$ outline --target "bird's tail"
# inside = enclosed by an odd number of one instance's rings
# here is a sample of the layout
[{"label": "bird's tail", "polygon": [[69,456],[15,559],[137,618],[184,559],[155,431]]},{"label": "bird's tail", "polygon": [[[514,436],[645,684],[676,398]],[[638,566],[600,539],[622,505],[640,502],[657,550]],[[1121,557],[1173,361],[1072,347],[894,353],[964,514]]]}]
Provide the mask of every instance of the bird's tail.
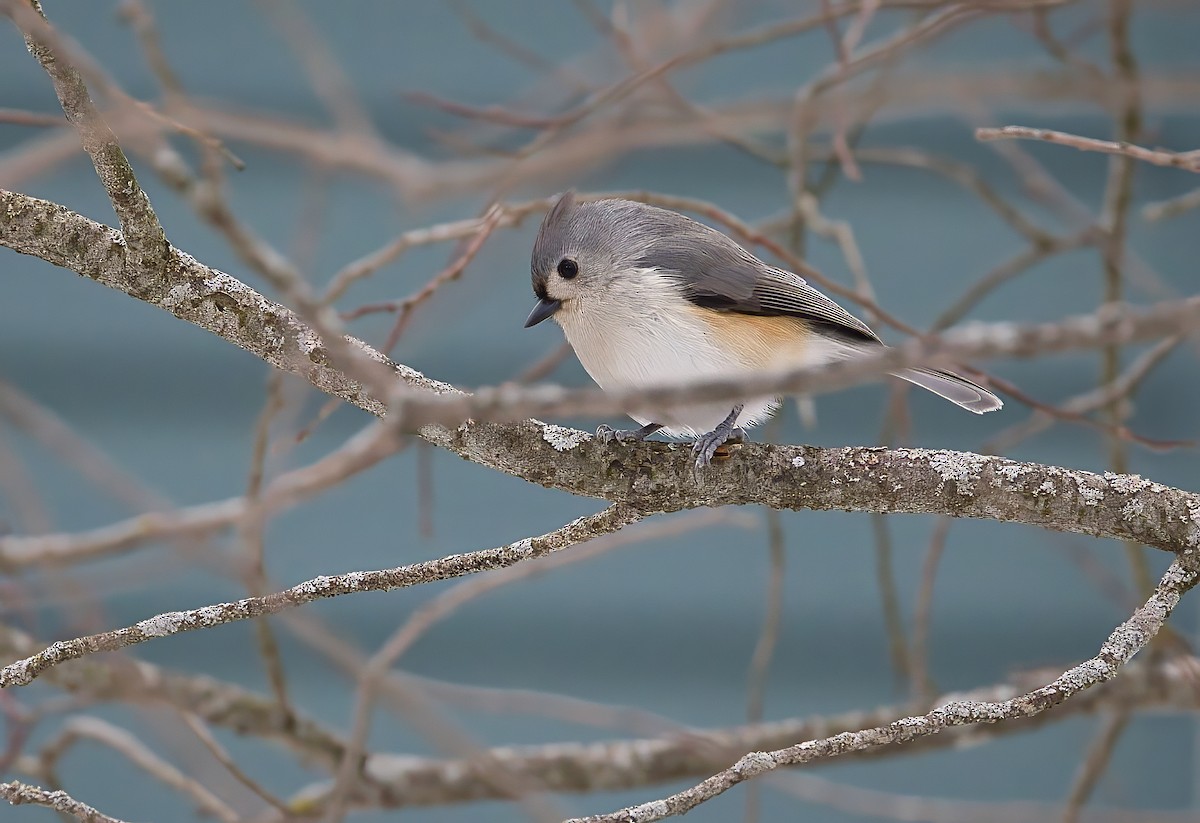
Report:
[{"label": "bird's tail", "polygon": [[927,369],[907,369],[894,374],[898,377],[934,393],[973,413],[980,414],[1000,409],[1003,404],[999,397],[986,389],[962,377],[946,371]]}]

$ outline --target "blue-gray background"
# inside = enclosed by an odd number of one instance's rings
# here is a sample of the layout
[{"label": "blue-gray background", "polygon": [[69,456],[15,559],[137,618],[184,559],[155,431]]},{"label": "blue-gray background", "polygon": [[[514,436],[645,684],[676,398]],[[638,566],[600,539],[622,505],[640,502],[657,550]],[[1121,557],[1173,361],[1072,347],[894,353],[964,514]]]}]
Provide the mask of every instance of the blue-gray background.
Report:
[{"label": "blue-gray background", "polygon": [[[631,548],[489,595],[430,632],[403,660],[409,672],[463,683],[549,691],[649,709],[694,726],[734,725],[744,718],[746,668],[760,627],[768,570],[765,532],[718,528]],[[33,259],[1,253],[0,375],[50,407],[143,480],[183,505],[241,493],[267,368],[253,357],[152,308]],[[1071,547],[1124,574],[1120,546],[1016,526],[955,522],[939,573],[931,644],[932,672],[942,691],[987,685],[1021,669],[1089,657],[1124,613],[1072,560]],[[434,452],[432,537],[419,534],[416,455],[408,451],[271,523],[267,546],[270,574],[281,585],[324,573],[388,566],[502,543],[552,528],[599,505],[528,484]],[[868,516],[804,512],[787,515],[786,614],[767,695],[767,717],[831,713],[895,702],[903,697],[889,664]],[[401,92],[418,89],[481,105],[509,100],[536,78],[472,36],[447,6],[436,2],[304,3],[386,138],[417,153],[438,154],[427,130],[454,122],[402,101]],[[863,183],[841,182],[825,204],[827,215],[851,220],[882,304],[915,325],[927,324],[965,286],[1022,245],[984,206],[952,184],[920,172],[868,165]],[[397,359],[447,382],[474,385],[508,380],[560,339],[552,325],[520,329],[531,302],[526,267],[535,222],[495,235],[461,281],[444,288],[417,318],[396,352]],[[328,119],[273,25],[254,6],[222,2],[154,4],[168,53],[188,89],[199,97],[324,124]],[[1061,801],[1098,722],[1088,716],[982,747],[823,768],[825,777],[887,791],[967,799]],[[567,182],[586,189],[640,188],[704,197],[751,221],[778,213],[787,203],[780,173],[726,147],[690,147],[638,152]],[[241,595],[238,586],[183,561],[161,546],[75,572],[110,626]],[[306,267],[317,281],[406,228],[476,214],[483,197],[399,208],[384,186],[337,176],[328,184],[319,245]],[[1097,795],[1100,803],[1146,808],[1192,808],[1194,725],[1177,717],[1140,717],[1127,730]],[[830,59],[827,38],[819,34],[720,60],[683,76],[685,89],[703,102],[789,92]],[[974,317],[1042,321],[1093,308],[1102,294],[1098,255],[1088,250],[1045,263],[985,301]],[[294,159],[235,144],[249,168],[232,176],[232,203],[242,218],[284,249],[293,243],[312,181]],[[111,814],[137,820],[189,820],[187,803],[94,746],[69,756],[63,776],[72,793]],[[1052,69],[1054,63],[1009,22],[998,18],[962,28],[911,59],[922,71]],[[157,93],[133,37],[109,3],[47,2],[47,11],[135,96]],[[554,63],[601,48],[599,36],[570,3],[477,3],[477,12]],[[1026,205],[1012,172],[955,117],[891,117],[868,131],[863,145],[912,146],[969,160],[1003,193]],[[137,654],[155,662],[265,688],[249,624],[147,644]],[[1148,379],[1134,406],[1133,427],[1159,438],[1195,438],[1198,400],[1194,355],[1181,350]],[[97,527],[126,513],[18,433],[5,432],[32,472],[58,530]],[[1200,15],[1193,3],[1149,4],[1135,15],[1134,48],[1147,73],[1196,74]],[[780,439],[830,445],[872,443],[879,434],[885,392],[871,385],[818,400],[819,428],[804,430],[788,406]],[[442,586],[325,602],[308,610],[369,651]],[[1028,413],[1017,403],[981,419],[924,395],[913,398],[915,446],[971,449]],[[283,630],[285,659],[298,703],[331,725],[347,727],[353,691],[341,674]],[[1194,291],[1198,215],[1153,224],[1132,219],[1132,246],[1174,289]],[[142,176],[174,244],[263,288],[224,244],[145,169]],[[1033,396],[1056,402],[1095,384],[1098,356],[1076,355],[993,367]],[[627,735],[449,706],[447,711],[486,743],[528,743]],[[50,85],[11,27],[0,29],[0,106],[54,111]],[[111,223],[112,213],[83,155],[21,187]],[[1012,456],[1102,471],[1107,453],[1098,432],[1060,426],[1012,451]],[[444,265],[449,248],[415,251],[350,294],[353,303],[404,296]],[[1032,146],[1065,185],[1092,208],[1100,202],[1107,161],[1058,147]],[[910,615],[933,519],[892,518],[901,603]],[[1062,104],[1000,110],[995,119],[1109,135],[1109,122],[1095,106]],[[267,785],[283,794],[314,778],[266,746],[221,737]],[[1200,146],[1200,121],[1181,104],[1149,111],[1150,142],[1181,149]],[[1134,446],[1133,468],[1167,484],[1196,487],[1192,451],[1156,454]],[[1184,172],[1141,166],[1134,191],[1138,203],[1170,197],[1197,183]],[[401,719],[380,711],[370,742],[373,750],[433,752]],[[367,419],[346,408],[289,459],[294,463],[333,447]],[[516,810],[497,804],[405,812],[408,820],[519,820]],[[859,820],[767,791],[765,819]],[[562,798],[571,810],[596,813],[677,789],[658,785],[621,795]],[[752,2],[737,11],[736,29],[795,13],[789,2]],[[179,739],[125,709],[105,714],[146,731],[153,746],[171,756]],[[60,630],[64,591],[36,580],[47,635]],[[837,248],[814,240],[809,255],[818,268],[849,282]],[[691,814],[698,821],[739,817],[737,791]],[[14,151],[37,132],[0,125],[0,152]],[[587,379],[572,359],[554,378],[576,385]],[[1077,22],[1101,8],[1084,2],[1060,19]],[[24,808],[0,817],[41,821],[50,814]],[[19,525],[22,515],[0,497],[0,518]],[[1173,623],[1190,633],[1194,614],[1184,607]],[[383,323],[363,323],[359,332],[378,340]],[[1085,51],[1104,59],[1099,37]]]}]

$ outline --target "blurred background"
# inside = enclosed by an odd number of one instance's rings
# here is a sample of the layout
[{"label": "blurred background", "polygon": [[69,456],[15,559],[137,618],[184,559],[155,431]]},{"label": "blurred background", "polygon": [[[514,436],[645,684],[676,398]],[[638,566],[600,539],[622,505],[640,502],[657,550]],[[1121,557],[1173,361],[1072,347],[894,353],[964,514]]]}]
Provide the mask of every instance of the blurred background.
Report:
[{"label": "blurred background", "polygon": [[[1016,123],[1111,139],[1127,99],[1113,62],[1112,6],[1093,0],[1049,5],[1045,14],[970,12],[838,81],[838,68],[955,5],[883,3],[877,12],[696,56],[708,44],[820,14],[825,4],[774,0],[558,3],[542,2],[148,3],[162,47],[187,99],[168,99],[123,3],[46,1],[46,15],[134,99],[153,101],[226,144],[246,166],[223,171],[231,210],[323,289],[342,267],[412,229],[480,216],[491,202],[521,203],[563,190],[653,192],[702,199],[767,231],[837,283],[856,288],[853,256],[817,220],[797,221],[787,162],[797,139],[809,147],[808,179],[823,218],[849,229],[878,304],[913,326],[927,329],[974,284],[1037,246],[1030,237],[1074,238],[1100,218],[1111,162],[1105,156],[1047,144],[979,144],[973,128]],[[592,726],[512,707],[503,695],[533,691],[634,708],[702,729],[746,722],[751,659],[763,629],[770,580],[782,573],[782,616],[763,691],[765,719],[827,715],[902,703],[914,696],[887,618],[898,614],[907,650],[936,519],[822,512],[781,513],[783,565],[772,564],[766,513],[750,509],[751,522],[728,520],[623,548],[478,598],[423,636],[398,667],[423,679],[442,716],[487,746],[654,736],[646,725]],[[9,535],[92,530],[136,513],[108,490],[91,482],[14,414],[15,397],[53,414],[142,485],[183,508],[244,494],[270,369],[251,355],[149,306],[30,257],[0,252],[0,520]],[[1068,665],[1092,655],[1138,595],[1122,545],[1012,525],[967,521],[951,523],[936,575],[927,646],[929,674],[937,694],[989,686],[1025,669]],[[264,550],[272,590],[321,574],[386,567],[502,544],[550,530],[603,504],[535,486],[427,447],[416,445],[269,521]],[[1025,439],[994,440],[1036,413],[1018,399],[986,418],[966,414],[928,394],[897,399],[877,383],[818,398],[806,419],[792,402],[761,438],[829,446],[886,442],[979,451],[1103,472],[1116,460],[1165,485],[1196,487],[1195,450],[1112,442],[1104,430],[1062,420]],[[243,551],[237,535],[223,531],[200,547],[150,541],[103,561],[19,570],[0,580],[0,620],[49,641],[246,595],[230,564]],[[562,343],[553,324],[521,329],[532,302],[527,263],[540,212],[517,225],[494,230],[461,274],[418,307],[391,352],[396,360],[463,388],[514,380]],[[1026,817],[1055,819],[1105,718],[1080,714],[976,746],[834,763],[805,771],[839,786],[981,803],[977,812],[1015,820],[1012,802],[1047,804]],[[355,681],[313,642],[318,631],[368,655],[446,584],[324,601],[274,625],[293,703],[336,730],[350,727]],[[1128,18],[1140,144],[1186,150],[1200,146],[1200,6],[1191,2],[1138,2]],[[1196,730],[1191,716],[1139,711],[1125,725],[1088,807],[1185,812],[1196,809]],[[1145,303],[1195,291],[1198,210],[1148,220],[1144,207],[1188,194],[1200,180],[1184,171],[1139,164],[1132,172],[1121,295]],[[115,219],[87,159],[67,129],[0,120],[0,186],[50,199],[111,225]],[[1040,256],[971,307],[964,320],[1046,321],[1093,309],[1106,298],[1103,256],[1094,242]],[[58,776],[73,796],[127,820],[198,820],[191,803],[103,747],[85,741],[62,758]],[[263,804],[228,776],[164,708],[116,703],[51,708],[25,747],[53,738],[64,711],[82,710],[119,724],[250,816]],[[1197,438],[1196,348],[1186,341],[1163,355],[1122,411],[1136,436],[1170,442]],[[253,626],[247,622],[140,645],[131,656],[270,693]],[[322,416],[327,399],[289,379],[267,462],[268,478],[319,459],[370,421],[350,406]],[[268,284],[134,151],[134,163],[174,245],[270,294]],[[979,365],[1052,407],[1095,387],[1105,374],[1099,352]],[[419,245],[349,288],[336,305],[347,311],[410,296],[457,258],[461,245]],[[55,115],[54,91],[12,25],[0,26],[0,108]],[[258,781],[284,798],[329,776],[275,746],[218,729],[218,738]],[[763,780],[760,819],[867,820],[864,810]],[[438,756],[444,748],[386,703],[373,716],[369,750]],[[479,803],[352,814],[354,820],[525,820],[514,804]],[[555,799],[570,814],[600,813],[677,791],[693,781]],[[630,76],[685,53],[696,57],[631,91],[571,123],[548,123]],[[1025,217],[1025,237],[973,190],[920,159],[963,170]],[[697,822],[746,819],[745,785],[690,813]],[[352,332],[382,347],[397,317],[385,310],[353,319]],[[9,706],[51,705],[65,693],[42,683],[3,695]],[[579,387],[589,382],[572,355],[541,378]],[[847,62],[835,44],[859,19],[865,27]],[[797,133],[793,104],[809,90],[812,123]],[[1187,639],[1197,622],[1186,599],[1171,624]],[[23,806],[3,819],[46,821],[52,813]],[[826,163],[841,142],[858,167]],[[1168,558],[1148,551],[1144,559],[1156,580]],[[188,158],[199,158],[192,140],[171,136]],[[1148,349],[1133,346],[1119,354],[1123,368]],[[600,419],[554,421],[592,429]]]}]

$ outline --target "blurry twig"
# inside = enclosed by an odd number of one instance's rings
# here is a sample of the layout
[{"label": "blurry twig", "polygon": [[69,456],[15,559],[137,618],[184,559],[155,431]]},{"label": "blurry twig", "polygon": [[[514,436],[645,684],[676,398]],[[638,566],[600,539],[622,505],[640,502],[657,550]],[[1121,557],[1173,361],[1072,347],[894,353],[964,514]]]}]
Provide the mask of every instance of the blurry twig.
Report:
[{"label": "blurry twig", "polygon": [[[488,211],[474,236],[464,243],[454,259],[416,292],[403,300],[386,305],[386,310],[398,314],[397,318],[383,346],[383,352],[390,352],[395,346],[406,329],[415,309],[434,295],[442,286],[459,278],[480,251],[499,223],[503,212],[493,206]],[[364,307],[350,315],[356,317],[377,307]]]},{"label": "blurry twig", "polygon": [[1177,197],[1148,204],[1143,207],[1142,216],[1148,221],[1157,221],[1175,217],[1186,212],[1200,207],[1200,187]]},{"label": "blurry twig", "polygon": [[921,169],[946,177],[976,196],[1014,230],[1034,244],[1050,242],[1053,237],[1000,195],[974,167],[957,160],[928,153],[919,149],[906,147],[869,147],[856,149],[856,156],[859,162],[889,164]]},{"label": "blurry twig", "polygon": [[530,214],[547,210],[554,201],[549,198],[513,205],[499,204],[482,217],[456,221],[413,230],[403,233],[383,247],[344,266],[331,280],[322,299],[323,303],[330,304],[340,298],[354,283],[371,275],[384,266],[393,262],[409,249],[417,246],[478,237],[484,233],[485,226],[492,224],[492,228],[517,226]]},{"label": "blurry twig", "polygon": [[[0,426],[0,499],[6,501],[16,520],[16,528],[25,534],[36,537],[52,532],[53,524],[48,507],[35,482],[32,474],[9,443],[7,433],[4,428]],[[6,565],[0,560],[0,570]]]},{"label": "blurry twig", "polygon": [[1092,227],[1075,234],[1063,237],[1048,237],[1043,241],[1037,242],[990,270],[973,282],[958,299],[938,315],[931,327],[932,332],[944,330],[964,320],[980,301],[1003,284],[1020,276],[1036,265],[1051,257],[1071,251],[1097,242],[1099,235]]},{"label": "blurry twig", "polygon": [[216,739],[203,720],[193,713],[184,711],[180,713],[185,724],[217,762],[221,764],[235,779],[269,805],[286,814],[289,810],[284,803],[247,774],[230,754]]},{"label": "blurry twig", "polygon": [[[762,627],[752,655],[747,676],[747,696],[746,719],[748,723],[759,723],[763,718],[770,667],[782,628],[784,605],[784,586],[786,578],[786,545],[781,512],[769,508],[765,513],[768,527],[768,543],[769,561],[767,587]],[[744,823],[757,823],[760,814],[758,788],[752,786],[746,795]]]},{"label": "blurry twig", "polygon": [[160,84],[169,105],[179,102],[186,96],[183,84],[171,65],[161,41],[152,12],[142,0],[121,0],[118,6],[118,13],[129,23],[138,39],[151,71]]},{"label": "blurry twig", "polygon": [[160,493],[151,489],[116,463],[112,458],[72,428],[55,412],[23,392],[13,384],[0,379],[0,415],[38,442],[91,484],[95,490],[106,495],[132,510],[139,511],[171,508],[171,502]]},{"label": "blurry twig", "polygon": [[514,381],[520,384],[526,384],[541,381],[550,374],[566,359],[572,354],[573,350],[568,342],[564,340],[558,345],[529,365],[518,374]]},{"label": "blurry twig", "polygon": [[57,764],[64,754],[80,740],[90,740],[116,751],[152,778],[187,797],[206,813],[215,817],[223,823],[240,823],[241,817],[220,798],[196,780],[160,757],[128,731],[96,717],[79,716],[69,719],[60,734],[45,745],[39,756],[40,766],[46,776],[55,775]]},{"label": "blurry twig", "polygon": [[[396,663],[433,625],[445,619],[466,604],[494,590],[566,565],[590,559],[613,549],[731,520],[728,513],[708,512],[651,524],[647,527],[617,534],[607,534],[608,526],[593,533],[597,539],[571,551],[546,557],[538,562],[511,566],[495,573],[461,582],[419,608],[391,636],[368,661],[359,682],[351,734],[344,759],[329,801],[328,818],[337,820],[350,795],[356,767],[364,750],[373,706],[381,682]],[[485,780],[497,779],[504,792],[520,798],[541,789],[538,785],[509,772],[494,761],[489,761]],[[545,817],[546,807],[540,801],[529,808],[536,820]],[[633,522],[622,518],[609,524],[618,529],[622,522]]]},{"label": "blurry twig", "polygon": [[1049,684],[1001,701],[954,700],[922,716],[907,717],[887,725],[800,743],[771,752],[755,751],[745,755],[733,765],[694,786],[667,797],[612,813],[579,818],[570,823],[615,823],[632,820],[649,823],[685,813],[746,780],[761,776],[779,768],[835,758],[849,753],[914,740],[952,727],[1035,716],[1065,702],[1076,694],[1115,677],[1121,668],[1155,636],[1183,594],[1195,585],[1200,574],[1191,563],[1174,562],[1148,600],[1104,642],[1096,656],[1062,673]]},{"label": "blurry twig", "polygon": [[0,108],[0,123],[22,126],[39,127],[61,127],[67,125],[62,116],[58,115],[7,108]]},{"label": "blurry twig", "polygon": [[258,5],[265,10],[267,17],[276,27],[306,73],[310,85],[327,110],[332,114],[340,130],[354,135],[368,147],[379,139],[367,109],[360,100],[356,86],[350,79],[315,25],[307,18],[302,6],[277,0],[258,0]]},{"label": "blurry twig", "polygon": [[893,561],[893,548],[887,516],[881,513],[872,513],[870,517],[874,540],[875,573],[888,642],[888,648],[893,670],[894,682],[903,682],[909,678],[912,667],[910,647],[905,637],[905,626],[900,607]]},{"label": "blurry twig", "polygon": [[[268,581],[265,563],[265,533],[269,512],[262,499],[266,461],[270,437],[271,422],[283,407],[283,373],[274,370],[267,380],[267,398],[256,425],[242,517],[238,519],[237,526],[244,553],[243,575],[248,593],[252,596],[261,596],[267,593]],[[255,630],[259,651],[279,710],[285,718],[292,717],[293,711],[278,643],[266,617],[255,620]]]},{"label": "blurry twig", "polygon": [[[88,531],[25,537],[0,537],[0,566],[33,567],[82,562],[118,554],[153,540],[205,536],[234,525],[246,514],[246,497],[235,497],[199,505],[149,513]],[[400,449],[404,442],[380,432],[377,424],[366,428],[350,438],[340,447],[311,464],[280,475],[268,484],[261,493],[260,504],[269,512],[297,504],[376,464]]]},{"label": "blurry twig", "polygon": [[45,671],[64,662],[97,652],[117,650],[158,638],[273,614],[324,598],[371,591],[386,591],[505,567],[561,550],[597,534],[614,531],[642,516],[625,504],[613,504],[598,514],[578,519],[550,533],[503,546],[388,569],[319,577],[271,594],[196,609],[160,614],[129,627],[57,643],[23,661],[18,661],[0,670],[0,688],[28,683]]},{"label": "blurry twig", "polygon": [[986,141],[1006,139],[1033,139],[1068,146],[1085,151],[1092,151],[1122,156],[1150,163],[1154,165],[1172,167],[1194,172],[1200,172],[1200,151],[1176,152],[1160,149],[1147,149],[1125,141],[1108,141],[1051,130],[1017,126],[1006,126],[998,128],[978,128],[975,132],[977,139]]},{"label": "blurry twig", "polygon": [[943,555],[951,523],[951,518],[943,517],[937,520],[922,564],[921,581],[914,608],[910,668],[910,685],[913,699],[920,705],[929,705],[935,696],[935,684],[930,672],[929,647],[935,584],[938,566]]},{"label": "blurry twig", "polygon": [[[1101,209],[1097,222],[1104,234],[1101,250],[1104,278],[1104,302],[1114,305],[1125,297],[1124,277],[1130,207],[1132,202],[1136,159],[1148,159],[1135,151],[1123,150],[1139,137],[1142,120],[1142,107],[1137,88],[1137,68],[1130,42],[1130,29],[1133,6],[1132,0],[1110,0],[1108,5],[1109,25],[1109,45],[1115,80],[1122,88],[1122,98],[1115,125],[1119,140],[1118,150],[1110,160]],[[1126,541],[1124,545],[1136,593],[1141,597],[1153,589],[1153,576],[1143,549],[1136,542]],[[1119,379],[1121,366],[1121,346],[1115,341],[1102,348],[1101,385],[1111,385]],[[1116,473],[1128,472],[1128,449],[1124,438],[1109,436],[1108,441],[1110,469]],[[1121,426],[1127,417],[1126,405],[1118,395],[1103,409],[1104,415],[1113,427]]]},{"label": "blurry twig", "polygon": [[1083,809],[1111,759],[1113,752],[1120,737],[1126,728],[1130,717],[1129,712],[1119,710],[1108,714],[1102,718],[1100,728],[1079,768],[1067,798],[1062,823],[1078,823]]}]

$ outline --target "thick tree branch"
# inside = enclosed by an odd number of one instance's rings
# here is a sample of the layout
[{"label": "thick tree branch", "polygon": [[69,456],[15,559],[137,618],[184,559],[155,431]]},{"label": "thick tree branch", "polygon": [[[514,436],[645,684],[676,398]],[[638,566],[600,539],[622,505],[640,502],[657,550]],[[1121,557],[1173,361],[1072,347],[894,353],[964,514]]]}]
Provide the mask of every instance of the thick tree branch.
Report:
[{"label": "thick tree branch", "polygon": [[[524,389],[504,385],[467,394],[393,362],[361,341],[348,337],[344,341],[366,358],[387,365],[400,379],[394,400],[404,406],[391,425],[407,431],[418,430],[427,440],[450,448],[458,440],[459,453],[484,464],[510,471],[496,456],[486,454],[511,427],[489,428],[467,422],[451,438],[444,427],[465,421],[514,420],[536,415],[615,414],[667,404],[729,399],[750,395],[796,392],[813,393],[838,389],[905,367],[940,364],[954,358],[1033,356],[1118,342],[1125,343],[1193,329],[1200,323],[1200,295],[1139,310],[1126,306],[1105,306],[1095,314],[1072,317],[1056,323],[1025,326],[1007,323],[974,325],[817,368],[624,393],[542,386]],[[119,234],[58,205],[1,189],[0,244],[80,273],[172,312],[254,353],[278,367],[307,377],[316,387],[383,417],[387,399],[376,397],[329,363],[329,352],[315,332],[291,312],[226,274],[204,266],[188,255],[173,249],[169,265],[154,274],[161,278],[160,297],[139,294],[128,270],[137,266],[126,258]]]},{"label": "thick tree branch", "polygon": [[[119,649],[154,638],[268,614],[326,597],[364,591],[388,590],[507,566],[564,547],[599,532],[616,529],[643,514],[676,511],[704,505],[759,503],[778,508],[840,509],[879,512],[935,513],[1024,523],[1062,531],[1134,540],[1185,556],[1200,549],[1200,495],[1164,486],[1133,475],[1097,474],[968,453],[909,449],[745,446],[746,456],[689,489],[673,479],[687,474],[683,465],[664,479],[656,469],[691,459],[688,451],[663,444],[646,457],[648,461],[612,459],[603,475],[596,476],[599,442],[593,440],[558,453],[565,475],[583,485],[588,477],[594,493],[623,503],[546,535],[506,546],[393,569],[317,578],[272,595],[157,616],[131,627],[54,644],[45,651],[0,670],[0,687],[23,685],[48,668],[89,653]],[[557,477],[541,477],[545,485],[559,485]]]},{"label": "thick tree branch", "polygon": [[[582,432],[529,420],[513,423],[467,422],[453,429],[431,423],[421,428],[421,436],[468,459],[540,484],[634,506],[647,514],[710,505],[759,503],[775,507],[945,514],[1019,522],[1078,533],[1135,540],[1172,552],[1195,546],[1200,538],[1200,496],[1131,476],[1095,474],[969,454],[925,450],[835,449],[749,445],[736,451],[731,459],[692,481],[688,450],[661,443],[603,445]],[[184,253],[174,250],[154,296],[139,289],[119,233],[55,204],[0,189],[0,244],[31,254],[149,302],[218,335],[282,369],[304,375],[315,387],[382,417],[387,405],[329,363],[327,352],[317,335],[291,312],[226,274],[206,267]],[[956,350],[973,353],[1023,353],[1134,338],[1193,326],[1200,314],[1200,296],[1139,313],[1118,309],[1057,324],[1029,327],[1000,324],[987,332],[965,329]],[[359,340],[345,340],[397,375],[402,417],[419,408],[458,420],[484,409],[511,415],[526,408],[615,410],[621,402],[592,391],[496,389],[473,397],[391,361]],[[796,374],[796,385],[831,385],[874,370],[923,361],[921,340],[899,347],[822,372]],[[740,386],[711,384],[664,396],[721,398]]]}]

